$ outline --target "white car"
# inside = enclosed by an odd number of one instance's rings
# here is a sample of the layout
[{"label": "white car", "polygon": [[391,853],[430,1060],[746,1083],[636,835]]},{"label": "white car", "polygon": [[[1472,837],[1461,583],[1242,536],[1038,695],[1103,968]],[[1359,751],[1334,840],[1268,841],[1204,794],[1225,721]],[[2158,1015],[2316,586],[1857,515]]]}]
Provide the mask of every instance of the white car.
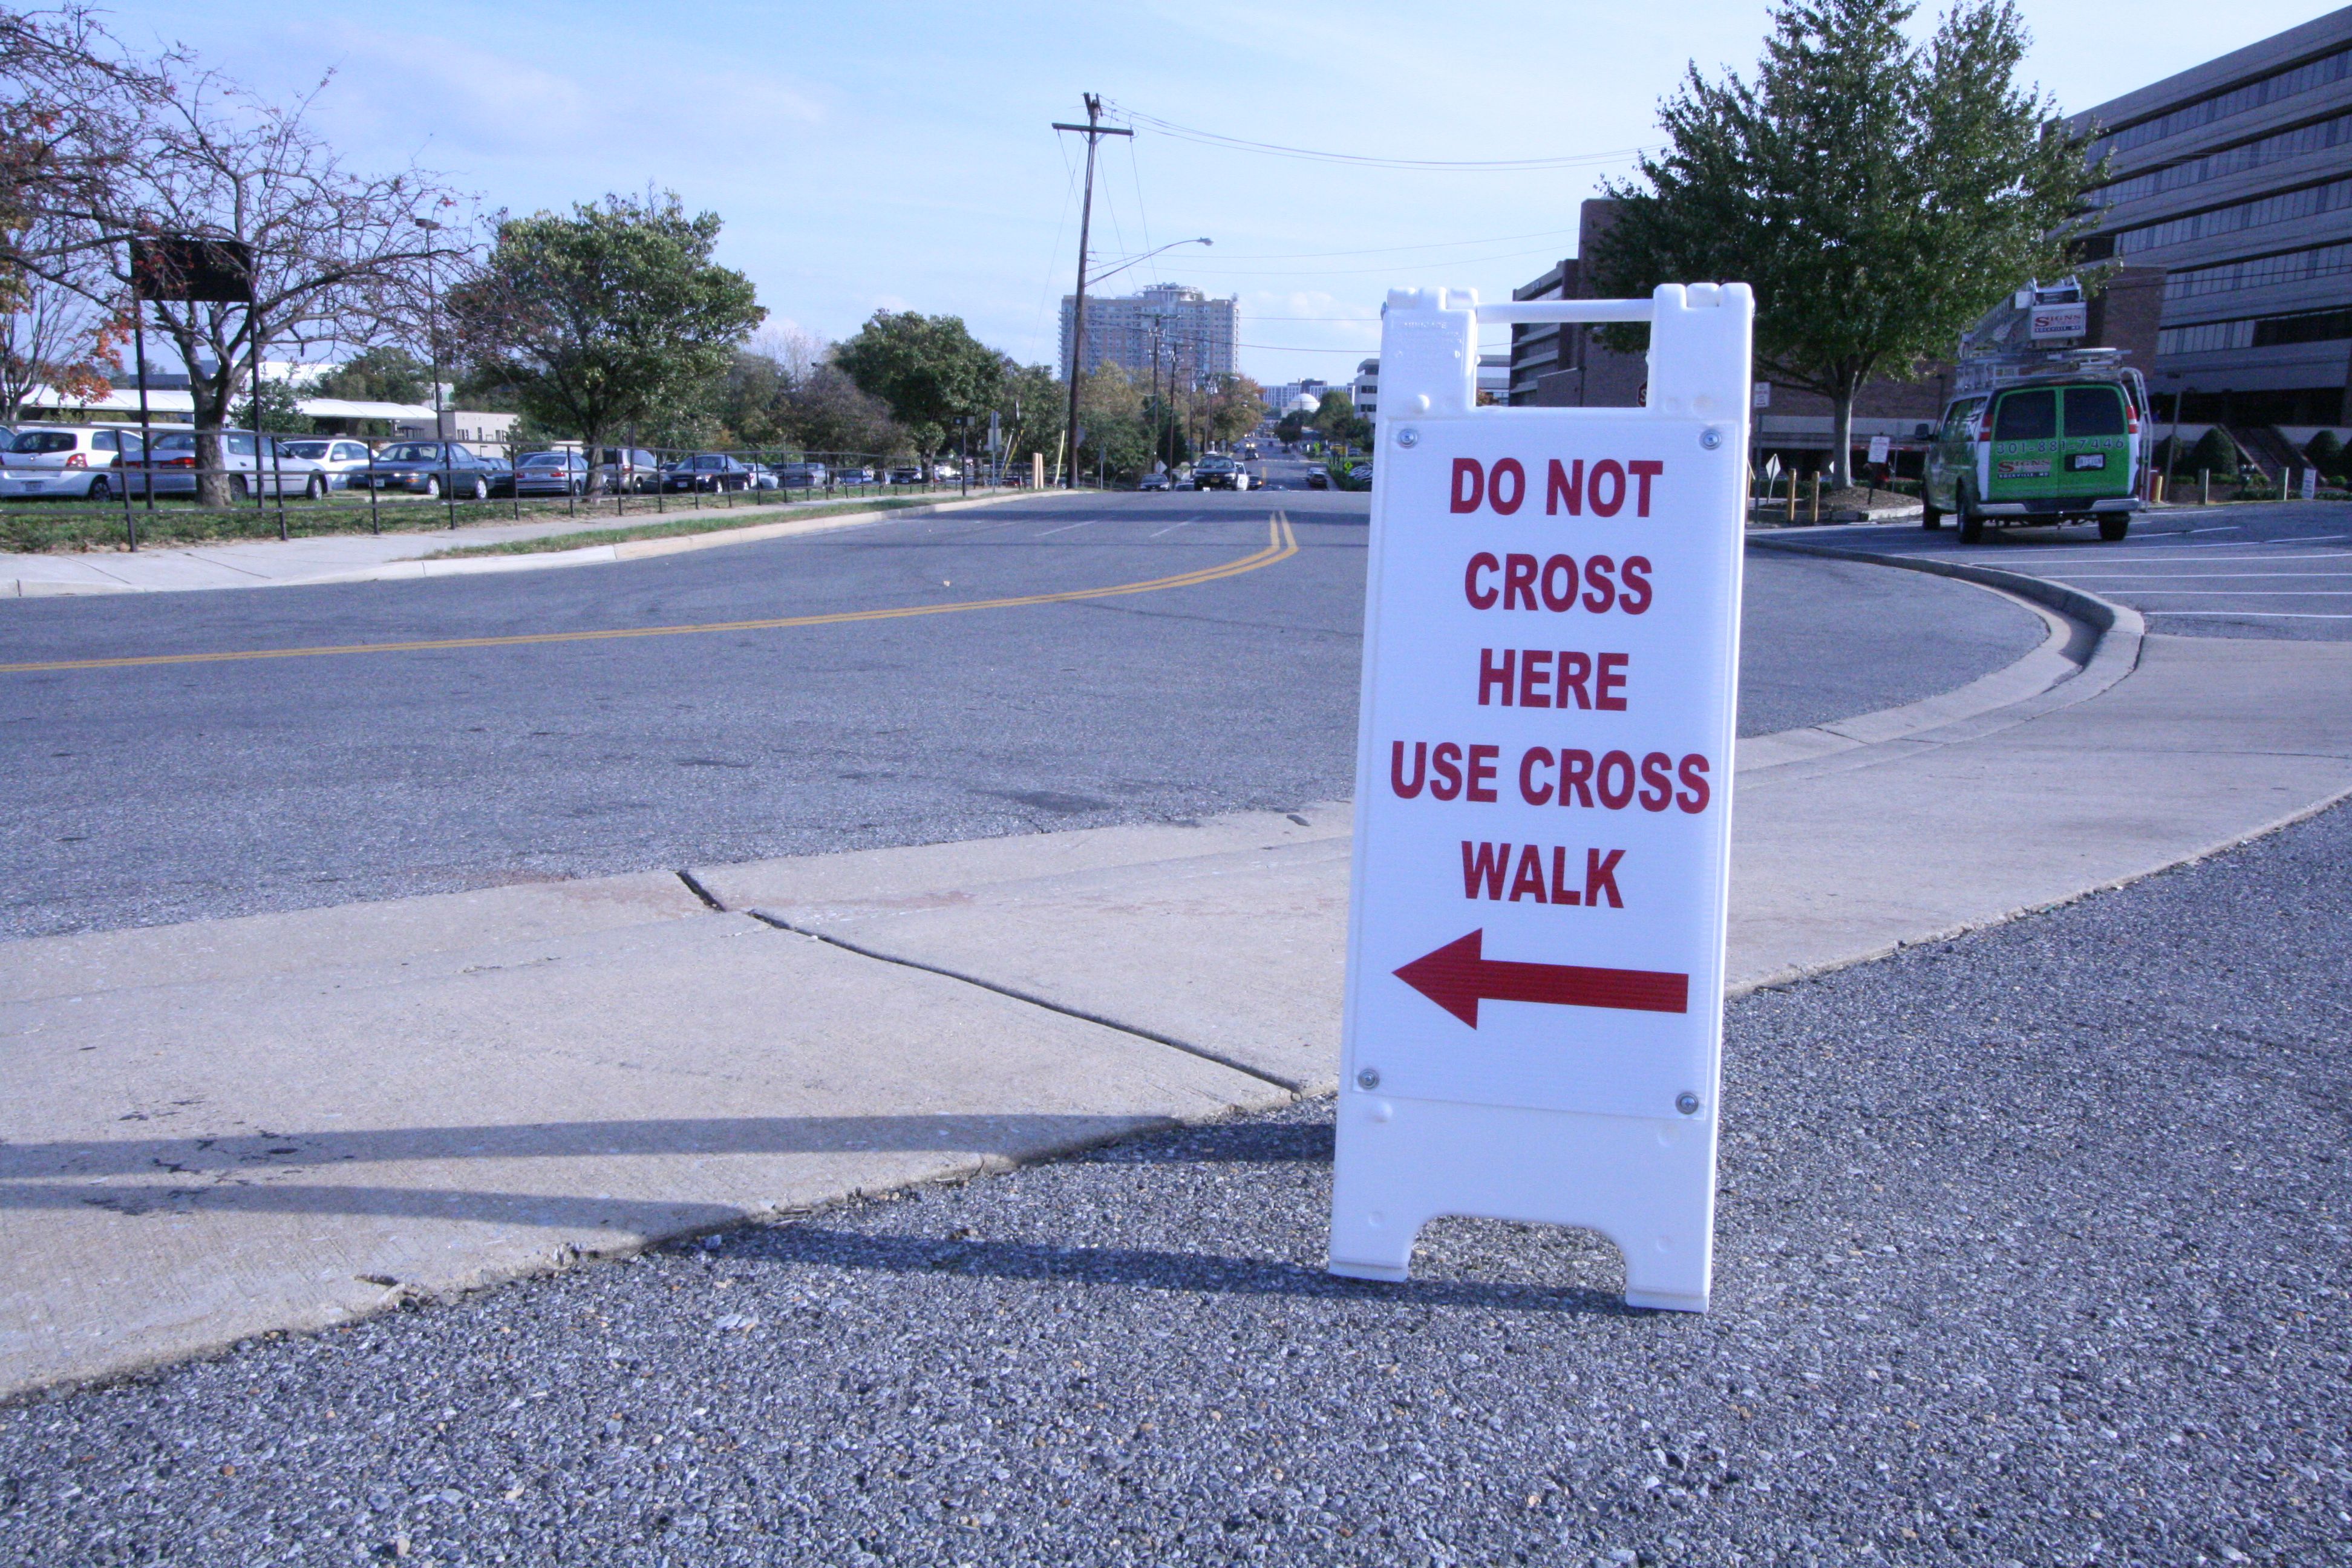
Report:
[{"label": "white car", "polygon": [[363,479],[370,466],[370,449],[365,442],[349,438],[280,438],[277,445],[283,459],[299,459],[314,465],[326,478],[327,489],[346,489],[352,488],[354,473]]},{"label": "white car", "polygon": [[[260,494],[321,496],[331,485],[317,460],[290,456],[288,447],[304,443],[304,437],[260,437],[257,456],[257,436],[250,432],[226,429],[218,435],[233,498],[247,501]],[[195,433],[184,429],[156,435],[153,446],[154,485],[157,495],[191,495],[197,491]]]},{"label": "white car", "polygon": [[101,500],[122,494],[126,479],[136,479],[120,471],[126,450],[134,465],[139,462],[140,435],[113,426],[21,426],[0,452],[0,497],[71,497]]}]

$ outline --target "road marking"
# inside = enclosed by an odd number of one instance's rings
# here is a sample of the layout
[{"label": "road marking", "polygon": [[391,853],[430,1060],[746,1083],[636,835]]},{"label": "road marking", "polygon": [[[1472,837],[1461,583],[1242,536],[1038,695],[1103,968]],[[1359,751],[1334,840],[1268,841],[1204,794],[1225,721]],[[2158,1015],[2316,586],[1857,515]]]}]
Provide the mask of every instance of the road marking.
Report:
[{"label": "road marking", "polygon": [[1045,531],[1035,537],[1042,538],[1087,526],[1091,526],[1104,519],[1091,519],[1052,530]]},{"label": "road marking", "polygon": [[2352,590],[2184,590],[2143,589],[2133,592],[2158,596],[2305,597],[2352,597]]},{"label": "road marking", "polygon": [[1183,527],[1190,526],[1207,520],[1200,516],[1187,519],[1154,532],[1150,537],[1157,538]]},{"label": "road marking", "polygon": [[2352,613],[2271,612],[2209,610],[2205,611],[2150,609],[2143,613],[2149,615],[2179,617],[2278,618],[2352,619]]},{"label": "road marking", "polygon": [[1263,569],[1295,556],[1299,549],[1286,516],[1279,511],[1268,516],[1269,544],[1258,552],[1221,564],[1162,577],[1105,586],[976,601],[730,622],[398,642],[0,664],[0,674],[36,673],[350,655],[488,648],[716,633],[773,630],[1085,601],[1199,585]]},{"label": "road marking", "polygon": [[2275,572],[2221,572],[2191,571],[2184,572],[2064,573],[2062,576],[2068,581],[2124,581],[2190,580],[2202,581],[2243,578],[2294,578],[2301,579],[2352,577],[2352,572],[2338,571],[2279,573]]}]

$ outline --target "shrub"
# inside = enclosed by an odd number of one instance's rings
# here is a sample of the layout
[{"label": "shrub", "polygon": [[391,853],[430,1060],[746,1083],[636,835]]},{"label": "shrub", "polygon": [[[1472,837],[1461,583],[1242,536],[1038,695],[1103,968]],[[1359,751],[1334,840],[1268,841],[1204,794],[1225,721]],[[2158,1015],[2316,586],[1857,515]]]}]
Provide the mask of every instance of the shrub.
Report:
[{"label": "shrub", "polygon": [[2189,452],[2186,468],[2191,474],[2210,470],[2216,479],[2236,479],[2240,466],[2238,450],[2234,443],[2219,426],[2210,427]]},{"label": "shrub", "polygon": [[2347,463],[2347,448],[2333,430],[2323,428],[2315,435],[2304,448],[2303,455],[2310,466],[2325,477],[2335,479],[2344,476]]}]

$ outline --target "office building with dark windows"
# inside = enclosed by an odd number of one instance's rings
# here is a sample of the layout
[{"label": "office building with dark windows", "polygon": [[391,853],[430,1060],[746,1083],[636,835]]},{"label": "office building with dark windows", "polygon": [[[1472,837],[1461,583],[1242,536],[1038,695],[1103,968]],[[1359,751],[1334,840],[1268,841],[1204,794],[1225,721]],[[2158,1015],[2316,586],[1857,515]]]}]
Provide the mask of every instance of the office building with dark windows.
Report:
[{"label": "office building with dark windows", "polygon": [[2163,300],[2151,388],[2160,416],[2249,430],[2284,426],[2290,439],[2307,427],[2352,424],[2352,8],[2346,8],[2084,111],[2071,122],[2109,163],[2107,180],[2091,194],[2099,209],[2095,228],[2081,242],[2084,259],[2164,269]]}]

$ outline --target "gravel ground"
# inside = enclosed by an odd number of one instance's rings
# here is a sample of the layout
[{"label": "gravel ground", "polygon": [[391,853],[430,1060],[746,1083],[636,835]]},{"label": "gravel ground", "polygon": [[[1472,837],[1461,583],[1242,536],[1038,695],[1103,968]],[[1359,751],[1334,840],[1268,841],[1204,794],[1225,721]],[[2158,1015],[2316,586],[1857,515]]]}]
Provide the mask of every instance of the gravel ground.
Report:
[{"label": "gravel ground", "polygon": [[148,1378],[0,1408],[0,1559],[12,1563],[1192,1563],[1308,1561],[1370,1563],[2352,1563],[2352,1250],[2347,1250],[2346,931],[2352,931],[2352,809],[2338,809],[2227,856],[2005,927],[1743,1000],[1731,1007],[1717,1310],[1705,1318],[1624,1310],[1613,1253],[1578,1234],[1462,1220],[1431,1227],[1411,1285],[1341,1283],[1318,1273],[1328,1194],[1329,1105],[1151,1136],[1006,1175],[878,1199],[303,1338],[263,1342]]}]

